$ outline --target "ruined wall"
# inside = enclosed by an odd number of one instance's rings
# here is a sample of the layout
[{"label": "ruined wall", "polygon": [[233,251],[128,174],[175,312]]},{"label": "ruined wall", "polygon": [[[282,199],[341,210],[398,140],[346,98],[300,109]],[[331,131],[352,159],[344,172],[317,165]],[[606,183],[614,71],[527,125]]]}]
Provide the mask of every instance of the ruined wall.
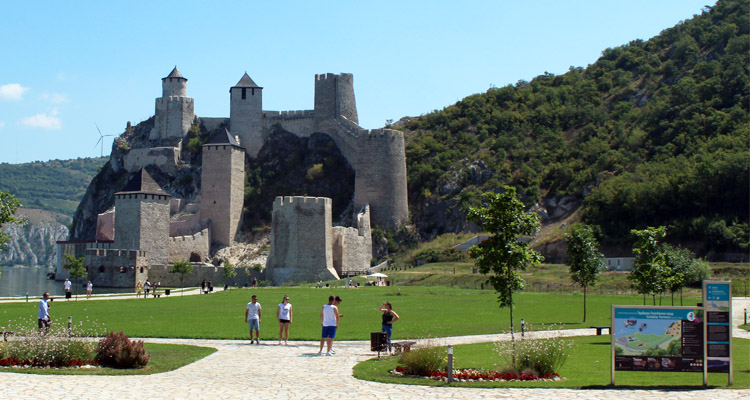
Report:
[{"label": "ruined wall", "polygon": [[370,227],[370,222],[369,207],[365,206],[357,215],[355,219],[355,227],[344,227],[338,226],[332,228],[333,242],[333,262],[334,268],[339,275],[347,275],[355,273],[364,273],[370,268],[372,259],[372,241]]},{"label": "ruined wall", "polygon": [[242,214],[242,208],[244,203],[245,153],[243,149],[229,144],[205,144],[203,148],[203,162],[201,181],[201,217],[211,221],[211,236],[213,242],[223,246],[227,246],[234,242]]},{"label": "ruined wall", "polygon": [[181,261],[190,260],[192,253],[198,254],[201,258],[201,260],[208,258],[210,251],[210,245],[211,241],[210,230],[207,228],[191,235],[174,236],[169,238],[169,257],[170,261]]},{"label": "ruined wall", "polygon": [[270,251],[267,263],[266,277],[271,279],[276,285],[286,282],[309,282],[323,280],[338,279],[338,275],[333,267],[332,244],[332,232],[331,199],[318,197],[301,197],[277,197],[274,202],[272,217],[272,229]]},{"label": "ruined wall", "polygon": [[123,157],[123,166],[125,170],[131,173],[135,172],[149,165],[153,165],[157,167],[161,170],[168,173],[175,173],[177,169],[177,165],[180,160],[180,150],[176,147],[154,147],[152,148],[141,148],[129,150]]},{"label": "ruined wall", "polygon": [[104,213],[98,214],[97,217],[96,235],[95,240],[99,240],[114,241],[114,224],[115,210],[111,209]]}]

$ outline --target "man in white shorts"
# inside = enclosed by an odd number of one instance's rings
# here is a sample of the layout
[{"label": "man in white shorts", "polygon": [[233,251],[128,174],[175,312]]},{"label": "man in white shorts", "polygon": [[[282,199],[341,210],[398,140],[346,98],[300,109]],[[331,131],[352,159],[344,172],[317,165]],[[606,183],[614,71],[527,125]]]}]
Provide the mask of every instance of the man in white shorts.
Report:
[{"label": "man in white shorts", "polygon": [[251,345],[253,341],[253,329],[256,333],[256,338],[255,340],[256,344],[259,344],[259,326],[262,312],[261,311],[261,305],[257,301],[257,296],[253,295],[251,298],[251,302],[247,304],[246,308],[245,317],[245,322],[248,323],[251,341]]}]

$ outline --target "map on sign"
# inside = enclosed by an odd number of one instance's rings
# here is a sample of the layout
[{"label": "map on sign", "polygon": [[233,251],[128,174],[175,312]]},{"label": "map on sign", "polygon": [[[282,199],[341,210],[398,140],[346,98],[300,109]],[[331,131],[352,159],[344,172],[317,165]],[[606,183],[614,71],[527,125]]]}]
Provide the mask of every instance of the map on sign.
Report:
[{"label": "map on sign", "polygon": [[[619,326],[615,326],[615,338],[616,354],[621,355],[647,355],[676,356],[681,355],[681,342],[682,320],[660,320],[648,319],[628,318]],[[690,314],[689,318],[694,319],[694,314]]]}]

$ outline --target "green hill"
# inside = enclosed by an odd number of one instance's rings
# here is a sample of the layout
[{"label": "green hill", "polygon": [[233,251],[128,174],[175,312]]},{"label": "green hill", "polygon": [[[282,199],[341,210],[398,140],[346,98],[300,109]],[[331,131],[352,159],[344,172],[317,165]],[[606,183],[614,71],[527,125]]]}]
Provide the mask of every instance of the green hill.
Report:
[{"label": "green hill", "polygon": [[99,158],[81,158],[69,160],[52,160],[43,162],[39,161],[30,163],[16,164],[0,163],[0,191],[9,192],[17,197],[24,207],[53,211],[72,217],[91,180],[108,159],[104,157]]},{"label": "green hill", "polygon": [[[749,1],[719,0],[716,5],[649,40],[636,40],[622,46],[604,50],[599,60],[585,68],[571,67],[567,73],[558,76],[546,73],[533,79],[468,97],[451,106],[420,117],[399,121],[395,127],[406,130],[409,197],[413,220],[424,237],[456,230],[447,217],[478,201],[477,194],[507,183],[516,186],[528,205],[569,196],[582,204],[581,219],[601,227],[605,244],[630,244],[629,230],[646,226],[667,225],[669,240],[689,244],[702,255],[710,251],[746,251],[748,247],[748,213],[750,209],[749,92],[750,40]],[[441,218],[435,218],[435,204],[443,204]]]}]

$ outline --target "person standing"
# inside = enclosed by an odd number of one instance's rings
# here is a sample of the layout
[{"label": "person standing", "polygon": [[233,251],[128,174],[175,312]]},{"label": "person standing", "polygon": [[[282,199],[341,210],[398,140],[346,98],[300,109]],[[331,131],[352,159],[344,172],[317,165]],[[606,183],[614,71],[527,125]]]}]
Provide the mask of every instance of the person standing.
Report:
[{"label": "person standing", "polygon": [[139,280],[136,284],[136,296],[139,297],[142,291],[142,284]]},{"label": "person standing", "polygon": [[42,299],[40,300],[38,308],[38,329],[40,334],[46,335],[49,331],[51,320],[49,313],[49,309],[50,307],[48,302],[50,296],[48,292],[45,292]]},{"label": "person standing", "polygon": [[151,285],[148,279],[147,279],[144,284],[144,298],[147,298],[148,295],[151,287]]},{"label": "person standing", "polygon": [[400,319],[398,315],[392,308],[392,304],[389,302],[385,302],[380,306],[379,310],[382,314],[382,318],[381,331],[387,334],[388,351],[391,352],[391,337],[392,333],[393,323]]},{"label": "person standing", "polygon": [[259,344],[259,326],[261,318],[262,311],[261,310],[261,304],[257,302],[257,296],[253,295],[251,298],[251,302],[247,304],[245,314],[245,322],[248,323],[251,341],[251,345],[253,341],[253,329],[256,333],[256,338],[255,340],[256,344]]},{"label": "person standing", "polygon": [[334,354],[331,352],[339,321],[340,316],[338,312],[338,308],[334,303],[335,299],[334,296],[329,296],[328,304],[324,305],[321,310],[320,316],[322,327],[322,337],[320,343],[320,347],[318,355],[322,355],[324,343],[327,343],[327,349],[326,356],[331,356]]},{"label": "person standing", "polygon": [[293,315],[292,310],[292,306],[289,302],[289,297],[284,295],[282,302],[278,305],[277,312],[277,318],[279,322],[280,327],[279,336],[279,340],[278,344],[280,345],[282,340],[282,333],[284,336],[284,344],[288,346],[289,328],[290,324],[291,326]]},{"label": "person standing", "polygon": [[70,280],[66,278],[64,282],[64,290],[66,299],[69,300],[72,296],[72,284]]},{"label": "person standing", "polygon": [[91,297],[93,288],[93,285],[91,281],[89,280],[87,284],[86,289],[87,299]]}]

